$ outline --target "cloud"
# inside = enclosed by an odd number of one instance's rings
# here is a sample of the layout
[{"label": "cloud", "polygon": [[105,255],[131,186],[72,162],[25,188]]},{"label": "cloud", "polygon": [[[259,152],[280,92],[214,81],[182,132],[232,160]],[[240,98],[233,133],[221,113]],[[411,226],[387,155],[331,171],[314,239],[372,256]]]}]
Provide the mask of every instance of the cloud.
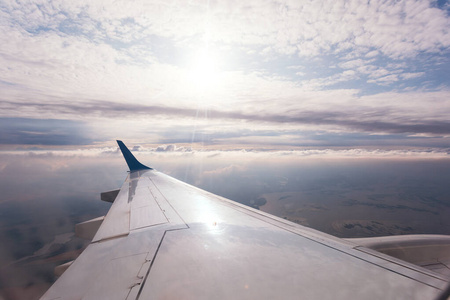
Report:
[{"label": "cloud", "polygon": [[402,73],[400,76],[404,79],[412,79],[420,77],[425,75],[425,72],[418,72],[414,73]]},{"label": "cloud", "polygon": [[181,43],[206,35],[211,41],[229,44],[262,45],[270,47],[277,52],[291,55],[293,51],[301,55],[316,55],[325,52],[350,50],[372,55],[375,48],[385,55],[395,58],[414,55],[423,51],[435,52],[449,46],[448,29],[449,22],[446,12],[427,1],[367,2],[326,1],[318,5],[313,1],[305,1],[298,3],[287,1],[253,1],[242,3],[238,1],[207,3],[166,3],[138,1],[130,5],[126,0],[112,3],[81,1],[70,3],[63,1],[51,1],[46,6],[32,3],[18,5],[13,0],[2,7],[9,26],[13,24],[35,34],[45,31],[61,31],[66,34],[87,36],[92,39],[109,43],[135,44],[144,41],[153,35],[176,40]]},{"label": "cloud", "polygon": [[[202,129],[210,127],[207,132],[218,135],[223,131],[237,130],[235,121],[242,122],[254,130],[260,130],[264,128],[270,132],[275,132],[281,129],[340,131],[359,131],[367,133],[407,133],[411,134],[426,133],[446,135],[450,134],[450,126],[448,122],[448,92],[404,93],[385,93],[358,97],[352,91],[300,92],[295,96],[291,96],[289,91],[277,99],[277,105],[259,105],[261,100],[242,100],[249,106],[237,107],[233,110],[227,107],[207,108],[184,108],[158,105],[126,104],[107,101],[38,103],[26,103],[3,101],[2,106],[3,112],[8,115],[8,111],[34,111],[34,118],[55,115],[78,119],[80,115],[91,120],[91,126],[104,126],[111,129],[115,122],[123,122],[122,129],[117,128],[116,135],[132,130],[139,131],[146,130],[149,135],[148,126],[161,134],[169,128],[180,133],[186,132],[187,143],[192,136],[193,127],[198,126]],[[180,136],[177,132],[166,132],[174,137]],[[26,132],[32,132],[32,124]],[[396,79],[380,78],[387,81]],[[133,121],[133,125],[123,125]],[[166,124],[170,120],[170,127]],[[256,111],[253,107],[259,107]]]},{"label": "cloud", "polygon": [[374,51],[371,51],[367,53],[366,53],[365,57],[370,58],[377,56],[379,53],[377,50],[372,50]]},{"label": "cloud", "polygon": [[[232,175],[233,172],[244,171],[248,164],[260,163],[264,166],[264,161],[270,161],[276,164],[282,161],[288,164],[290,160],[312,157],[317,158],[379,158],[377,157],[404,159],[413,158],[433,159],[440,158],[449,158],[450,148],[411,147],[406,149],[396,147],[370,148],[334,148],[320,147],[296,148],[288,147],[284,150],[280,150],[248,147],[244,148],[236,146],[226,150],[198,146],[190,149],[188,157],[184,151],[159,151],[151,145],[144,145],[135,156],[142,162],[147,161],[170,168],[174,166],[193,163],[199,166],[203,162],[207,162],[211,167],[202,170],[207,174],[211,173]],[[3,151],[0,155],[4,158],[0,166],[0,172],[7,172],[14,168],[19,172],[25,172],[27,167],[26,160],[33,162],[33,166],[48,174],[61,173],[67,172],[67,164],[76,164],[77,159],[81,159],[88,164],[100,165],[110,163],[108,170],[97,170],[102,174],[110,169],[120,167],[127,168],[120,152],[114,152],[113,156],[105,147],[95,148],[97,147],[82,148],[72,147],[71,149],[57,150],[23,150]],[[183,149],[181,145],[172,145],[177,149]],[[80,170],[88,165],[81,165],[75,170]],[[89,180],[93,176],[98,176],[94,174],[85,180]],[[110,147],[112,151],[118,147]],[[10,178],[11,182],[18,178]]]},{"label": "cloud", "polygon": [[[354,59],[339,63],[338,66],[345,71],[341,75],[337,74],[326,79],[323,84],[333,84],[340,81],[348,81],[357,78],[366,80],[367,83],[373,83],[384,86],[397,82],[421,77],[426,73],[424,72],[407,72],[407,70],[414,70],[414,68],[409,67],[403,63],[387,63],[381,64],[379,60],[373,59],[368,60],[358,59]],[[342,75],[349,71],[353,71],[352,76],[346,78]],[[333,81],[333,78],[341,78],[343,79]]]},{"label": "cloud", "polygon": [[367,62],[361,59],[354,59],[356,60],[352,60],[344,62],[339,64],[339,68],[340,67],[344,69],[352,69],[354,68],[363,66],[367,64]]},{"label": "cloud", "polygon": [[398,75],[394,74],[389,75],[385,76],[384,76],[376,78],[377,79],[368,80],[369,83],[377,83],[383,85],[392,83],[398,81]]},{"label": "cloud", "polygon": [[[325,1],[319,5],[314,1],[292,2],[288,1],[212,2],[180,2],[136,1],[132,5],[126,1],[70,2],[54,0],[42,4],[7,1],[1,4],[0,67],[1,108],[3,117],[34,119],[63,119],[78,122],[79,143],[87,143],[92,136],[111,137],[115,135],[147,137],[158,143],[188,142],[194,126],[207,134],[235,131],[239,135],[241,126],[249,127],[256,132],[271,131],[281,138],[288,131],[345,132],[448,135],[448,86],[439,72],[448,65],[449,17],[444,8],[427,1],[395,1],[379,2]],[[215,84],[199,87],[191,58],[206,48],[218,58]],[[31,140],[36,131],[22,129],[20,141]],[[63,137],[61,142],[35,139],[35,143],[68,143]],[[173,139],[166,134],[184,126]],[[88,126],[91,133],[81,132],[81,124]],[[4,134],[4,141],[13,142],[13,136]],[[209,135],[206,140],[212,141],[215,136]],[[47,128],[45,134],[52,134]]]},{"label": "cloud", "polygon": [[157,147],[154,150],[154,151],[159,152],[188,152],[192,151],[191,147],[178,146],[173,144],[168,144],[170,145],[161,145]]},{"label": "cloud", "polygon": [[0,144],[20,144],[43,145],[83,145],[92,143],[93,140],[89,137],[87,125],[84,122],[67,120],[47,119],[12,118],[11,118],[0,118]]}]

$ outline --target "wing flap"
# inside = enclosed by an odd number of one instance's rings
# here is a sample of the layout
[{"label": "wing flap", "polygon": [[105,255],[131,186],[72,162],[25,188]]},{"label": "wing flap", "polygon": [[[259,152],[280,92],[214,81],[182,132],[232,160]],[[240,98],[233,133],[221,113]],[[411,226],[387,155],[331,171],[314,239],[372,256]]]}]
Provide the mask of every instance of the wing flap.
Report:
[{"label": "wing flap", "polygon": [[127,200],[129,192],[128,186],[129,186],[129,176],[128,176],[116,198],[97,232],[92,241],[94,242],[106,239],[123,236],[129,234],[130,214],[130,206]]},{"label": "wing flap", "polygon": [[140,285],[142,278],[137,277],[139,272],[143,266],[149,267],[146,264],[146,259],[148,252],[139,254],[117,258],[108,261],[106,265],[102,267],[103,271],[91,287],[83,297],[86,300],[93,299],[91,300],[106,299],[126,299],[132,287]]},{"label": "wing flap", "polygon": [[151,201],[152,204],[150,205],[134,208],[131,209],[130,220],[130,230],[133,230],[160,224],[167,223],[167,219],[161,211],[155,202]]},{"label": "wing flap", "polygon": [[157,251],[166,230],[171,227],[158,226],[153,228],[153,230],[144,232],[137,230],[131,233],[127,236],[94,243],[90,244],[62,275],[41,299],[119,299],[125,299],[130,292],[136,285],[140,285],[145,278],[141,274],[146,274]]},{"label": "wing flap", "polygon": [[107,202],[113,203],[115,199],[120,191],[120,189],[116,189],[116,190],[109,191],[101,193],[101,200]]},{"label": "wing flap", "polygon": [[[167,214],[174,216],[171,207],[161,208],[165,201],[156,188],[150,178],[152,170],[139,171],[131,172],[126,180],[112,205],[101,226],[93,239],[93,242],[124,236],[134,230],[169,222]],[[172,218],[172,223],[176,222],[179,224],[184,222]]]},{"label": "wing flap", "polygon": [[104,216],[100,216],[102,217],[95,218],[75,225],[75,235],[80,238],[88,240],[92,240],[100,227],[104,219]]}]

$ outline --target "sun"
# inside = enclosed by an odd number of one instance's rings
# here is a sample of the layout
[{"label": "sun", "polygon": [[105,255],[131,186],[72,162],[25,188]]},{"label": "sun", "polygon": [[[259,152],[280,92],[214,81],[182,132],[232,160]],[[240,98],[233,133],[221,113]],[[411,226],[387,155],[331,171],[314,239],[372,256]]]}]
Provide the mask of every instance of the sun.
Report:
[{"label": "sun", "polygon": [[206,47],[197,51],[192,57],[188,72],[189,81],[193,89],[198,93],[210,93],[218,89],[220,82],[221,73],[219,67],[219,59],[217,55],[212,51]]}]

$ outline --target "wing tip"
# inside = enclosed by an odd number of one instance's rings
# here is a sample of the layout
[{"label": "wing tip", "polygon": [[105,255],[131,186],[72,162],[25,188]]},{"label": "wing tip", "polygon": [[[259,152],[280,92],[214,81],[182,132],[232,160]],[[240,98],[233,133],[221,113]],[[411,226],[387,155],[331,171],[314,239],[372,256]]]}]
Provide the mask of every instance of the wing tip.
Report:
[{"label": "wing tip", "polygon": [[125,159],[128,166],[130,170],[130,172],[142,170],[149,170],[153,169],[139,162],[134,156],[131,152],[121,140],[116,140],[117,143],[121,151],[123,156]]}]

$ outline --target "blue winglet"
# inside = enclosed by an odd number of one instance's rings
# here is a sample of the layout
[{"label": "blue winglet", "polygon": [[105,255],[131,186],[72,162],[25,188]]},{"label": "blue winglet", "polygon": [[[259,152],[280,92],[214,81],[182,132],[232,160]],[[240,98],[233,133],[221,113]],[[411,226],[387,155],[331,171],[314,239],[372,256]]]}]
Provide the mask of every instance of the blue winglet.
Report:
[{"label": "blue winglet", "polygon": [[130,170],[130,172],[135,171],[149,169],[153,169],[151,168],[146,166],[139,162],[125,145],[122,141],[118,140],[117,141],[117,142],[122,153]]}]

